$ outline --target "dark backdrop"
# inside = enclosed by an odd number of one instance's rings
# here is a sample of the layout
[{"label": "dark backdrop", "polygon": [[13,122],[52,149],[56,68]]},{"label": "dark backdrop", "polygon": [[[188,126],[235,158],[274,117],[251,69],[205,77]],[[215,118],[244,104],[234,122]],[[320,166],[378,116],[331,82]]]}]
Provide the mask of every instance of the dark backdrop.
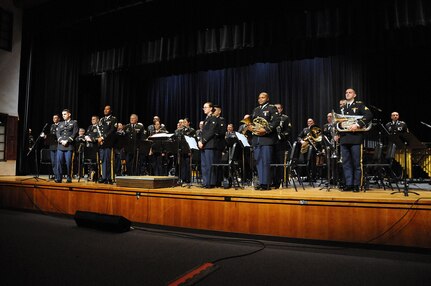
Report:
[{"label": "dark backdrop", "polygon": [[426,101],[431,42],[431,5],[426,1],[335,1],[269,1],[253,4],[243,1],[135,1],[131,0],[107,1],[61,1],[48,2],[42,6],[25,11],[24,16],[19,109],[20,117],[21,149],[18,165],[18,174],[27,173],[24,145],[25,132],[29,127],[37,134],[45,123],[51,122],[52,115],[68,107],[81,127],[87,127],[93,114],[101,115],[104,104],[110,104],[119,120],[127,123],[130,113],[138,113],[140,121],[147,126],[155,114],[159,115],[170,131],[174,131],[178,118],[189,117],[195,127],[203,117],[201,107],[206,100],[222,105],[224,118],[238,126],[244,114],[251,112],[261,91],[269,92],[272,103],[281,102],[293,123],[294,137],[306,124],[307,118],[312,117],[321,125],[325,124],[326,113],[336,107],[346,88],[354,87],[358,94],[358,99],[379,109],[372,109],[375,117],[385,123],[390,119],[390,112],[397,110],[413,132],[422,141],[431,141],[430,130],[419,121],[430,123]]}]

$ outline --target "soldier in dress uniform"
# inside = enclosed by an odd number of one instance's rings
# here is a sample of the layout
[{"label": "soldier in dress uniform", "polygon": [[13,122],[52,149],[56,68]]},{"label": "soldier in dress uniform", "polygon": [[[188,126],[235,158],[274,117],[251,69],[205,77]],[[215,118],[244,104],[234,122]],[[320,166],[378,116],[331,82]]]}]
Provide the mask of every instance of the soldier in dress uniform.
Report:
[{"label": "soldier in dress uniform", "polygon": [[346,103],[343,109],[345,115],[358,115],[363,116],[363,118],[350,126],[347,132],[339,132],[339,138],[343,169],[345,184],[344,191],[351,191],[358,192],[363,184],[362,168],[363,138],[364,131],[359,131],[357,130],[364,127],[374,118],[372,113],[363,102],[354,100],[357,96],[354,89],[348,88],[345,92]]},{"label": "soldier in dress uniform", "polygon": [[56,135],[58,143],[57,150],[57,158],[56,162],[57,170],[55,174],[55,183],[62,183],[62,175],[63,173],[62,166],[65,160],[66,161],[67,177],[67,183],[72,183],[71,173],[72,155],[74,148],[74,141],[76,136],[78,132],[78,124],[76,120],[72,120],[70,111],[68,109],[64,109],[62,112],[63,121],[58,124]]},{"label": "soldier in dress uniform", "polygon": [[50,152],[50,158],[52,169],[52,171],[54,175],[55,176],[57,169],[56,162],[58,141],[57,140],[57,131],[58,125],[60,121],[60,117],[58,114],[54,114],[56,115],[53,115],[53,122],[50,127],[49,132],[48,134],[43,133],[43,136],[45,140],[45,144],[47,144]]},{"label": "soldier in dress uniform", "polygon": [[[225,151],[226,147],[225,132],[226,134],[226,121],[224,117],[222,115],[222,109],[220,105],[214,104],[214,106],[213,106],[215,110],[213,114],[214,116],[218,118],[219,123],[219,127],[217,131],[216,130],[216,135],[218,139],[218,142],[217,147],[220,153],[220,161],[222,160],[223,156],[223,152]],[[223,179],[223,172],[217,171],[217,179],[216,186],[220,187],[222,183]]]},{"label": "soldier in dress uniform", "polygon": [[191,181],[191,170],[190,159],[192,152],[184,138],[184,136],[188,136],[196,139],[196,132],[194,128],[190,127],[190,118],[184,118],[182,122],[182,128],[178,130],[178,135],[179,135],[178,139],[180,140],[179,144],[181,144],[181,149],[180,172],[180,178],[183,183],[189,184]]},{"label": "soldier in dress uniform", "polygon": [[142,142],[145,138],[146,132],[145,127],[142,123],[138,122],[138,116],[135,114],[131,114],[129,123],[124,126],[124,130],[127,141],[125,148],[126,158],[126,166],[128,175],[140,175],[141,164],[143,164],[145,157],[149,154],[143,154],[143,150],[140,149]]},{"label": "soldier in dress uniform", "polygon": [[168,132],[162,132],[167,130],[165,124],[162,123],[160,117],[156,115],[156,116],[153,117],[153,124],[149,125],[147,129],[148,131],[148,135],[150,136],[154,134],[155,132],[155,123],[159,121],[160,127],[157,132],[163,131],[161,132],[166,133]]},{"label": "soldier in dress uniform", "polygon": [[122,176],[126,174],[126,154],[124,149],[126,144],[126,133],[125,133],[123,124],[119,121],[117,124],[117,129],[115,133],[114,153],[115,155],[115,171],[117,176]]},{"label": "soldier in dress uniform", "polygon": [[91,125],[89,125],[85,133],[84,140],[85,138],[85,143],[83,151],[84,158],[84,162],[89,163],[88,176],[91,181],[97,181],[99,177],[98,166],[99,168],[98,151],[99,153],[98,144],[98,138],[100,137],[99,132],[100,128],[99,123],[99,116],[93,115],[91,118]]},{"label": "soldier in dress uniform", "polygon": [[101,177],[99,179],[99,183],[112,184],[114,179],[113,164],[113,144],[114,134],[116,130],[117,124],[117,118],[112,115],[112,110],[110,105],[106,105],[104,109],[104,116],[99,120],[98,129],[99,136],[97,140],[99,147],[99,153],[100,159],[102,163],[101,173]]},{"label": "soldier in dress uniform", "polygon": [[[274,146],[274,162],[278,164],[286,163],[287,153],[290,147],[290,138],[292,126],[290,120],[289,116],[283,113],[284,107],[279,103],[275,104],[279,118],[279,124],[276,128],[277,134],[277,142]],[[272,188],[279,188],[284,177],[284,168],[276,168],[274,171],[273,183]]]},{"label": "soldier in dress uniform", "polygon": [[199,124],[199,128],[200,129],[196,130],[196,140],[199,141],[202,139],[202,132],[204,124],[204,121],[200,121]]},{"label": "soldier in dress uniform", "polygon": [[87,148],[95,148],[97,151],[98,139],[100,137],[99,132],[100,128],[99,123],[99,116],[95,115],[94,114],[91,118],[91,125],[87,127],[85,139]]},{"label": "soldier in dress uniform", "polygon": [[391,121],[386,124],[385,126],[389,133],[390,134],[404,133],[408,133],[409,131],[407,125],[404,121],[399,120],[399,113],[394,111],[394,112],[391,113]]},{"label": "soldier in dress uniform", "polygon": [[280,119],[278,115],[277,108],[273,105],[269,103],[269,95],[265,92],[261,92],[258,97],[259,106],[254,109],[251,118],[253,123],[256,118],[263,119],[266,121],[267,125],[263,125],[258,128],[253,124],[249,124],[248,130],[253,132],[252,143],[254,149],[253,154],[256,161],[256,165],[259,181],[259,185],[255,186],[255,190],[269,190],[272,181],[271,174],[271,169],[270,165],[272,161],[274,144],[277,142],[277,133],[276,128],[279,124]]},{"label": "soldier in dress uniform", "polygon": [[[151,144],[150,154],[149,158],[151,163],[152,169],[152,173],[157,176],[166,176],[168,173],[167,167],[168,165],[168,154],[163,150],[161,150],[159,142],[153,141],[152,146]],[[161,121],[155,120],[153,126],[150,130],[148,135],[151,136],[156,134],[167,133],[169,132],[165,129],[167,128],[162,128]]]},{"label": "soldier in dress uniform", "polygon": [[218,147],[219,143],[219,139],[217,133],[220,129],[220,123],[219,119],[212,114],[215,110],[211,102],[206,102],[203,107],[203,110],[206,117],[202,131],[202,138],[198,142],[198,146],[201,151],[201,162],[202,182],[204,188],[214,188],[217,181],[215,169],[211,168],[212,164],[220,162],[221,157],[221,153]]},{"label": "soldier in dress uniform", "polygon": [[86,144],[85,134],[86,130],[83,128],[79,128],[78,132],[78,136],[75,139],[75,152],[74,169],[76,167],[78,178],[82,177],[84,174],[80,172],[83,168],[83,163],[84,151]]}]

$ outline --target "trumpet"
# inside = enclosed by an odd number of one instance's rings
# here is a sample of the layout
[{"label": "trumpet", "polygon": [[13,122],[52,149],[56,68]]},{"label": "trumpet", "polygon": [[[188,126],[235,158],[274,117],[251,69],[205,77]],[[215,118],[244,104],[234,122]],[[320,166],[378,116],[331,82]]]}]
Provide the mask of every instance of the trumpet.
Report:
[{"label": "trumpet", "polygon": [[[350,132],[350,126],[351,126],[357,123],[358,121],[363,119],[363,115],[346,115],[338,114],[333,111],[332,110],[333,118],[333,122],[334,126],[338,132]],[[372,126],[372,121],[365,126],[356,130],[358,132],[363,132],[368,131],[370,130]]]},{"label": "trumpet", "polygon": [[[244,119],[239,122],[246,124],[248,127],[248,125],[252,125],[252,134],[256,135],[260,135],[257,132],[259,129],[268,127],[269,125],[268,121],[264,118],[262,117],[257,117],[252,121],[250,117],[248,117]],[[246,128],[245,130],[247,130]]]}]

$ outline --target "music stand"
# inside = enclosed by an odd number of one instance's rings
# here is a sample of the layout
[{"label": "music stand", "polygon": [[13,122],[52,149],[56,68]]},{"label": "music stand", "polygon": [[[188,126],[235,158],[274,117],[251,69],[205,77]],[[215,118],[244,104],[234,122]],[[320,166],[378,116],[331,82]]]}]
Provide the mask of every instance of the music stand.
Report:
[{"label": "music stand", "polygon": [[[419,149],[424,148],[422,144],[413,134],[409,133],[405,132],[407,133],[398,133],[389,135],[389,142],[393,142],[397,147],[398,148],[403,149],[404,155],[404,161],[403,176],[404,186],[403,190],[404,196],[408,196],[409,193],[412,193],[418,195],[420,194],[412,191],[409,191],[408,187],[407,176],[407,148],[414,149]],[[401,191],[399,190],[397,191],[391,193],[391,194],[400,193]]]},{"label": "music stand", "polygon": [[332,146],[331,142],[329,140],[326,135],[323,135],[324,147],[326,151],[325,156],[326,154],[326,156],[327,180],[326,184],[322,187],[319,190],[326,189],[327,192],[329,192],[331,188],[331,172],[332,164],[331,162]]},{"label": "music stand", "polygon": [[82,175],[83,175],[81,171],[82,171],[82,164],[83,156],[82,156],[84,151],[83,150],[85,146],[85,142],[80,141],[79,140],[78,145],[79,143],[77,151],[78,155],[78,161],[77,165],[78,173],[77,172],[78,177],[78,181],[79,183]]},{"label": "music stand", "polygon": [[[250,152],[250,158],[252,157],[251,148],[251,146],[248,141],[244,134],[243,134],[239,132],[235,132],[236,137],[237,137],[241,147],[242,147],[242,185],[244,186],[246,180],[245,175],[245,163],[246,165],[245,158],[245,148],[249,148]],[[249,163],[250,167],[252,167],[251,160],[251,158]]]},{"label": "music stand", "polygon": [[[172,141],[172,138],[174,134],[170,133],[171,134],[165,133],[158,133],[149,137],[148,139],[151,139],[152,144],[151,147],[154,154],[156,153],[175,154],[177,153],[178,147],[177,142]],[[164,156],[167,157],[169,156]]]},{"label": "music stand", "polygon": [[187,184],[188,188],[192,187],[191,186],[192,176],[192,160],[193,152],[199,151],[199,149],[195,138],[188,136],[184,135],[185,143],[182,148],[183,152],[187,150],[188,151],[187,153],[189,157],[189,161],[190,175],[189,181]]},{"label": "music stand", "polygon": [[46,123],[42,129],[42,131],[41,133],[36,140],[33,145],[30,149],[26,155],[27,158],[34,150],[35,163],[35,169],[36,173],[35,176],[21,180],[22,181],[30,180],[31,179],[35,179],[36,181],[43,180],[41,181],[46,181],[48,180],[39,177],[39,171],[38,156],[38,152],[35,151],[36,150],[38,149],[38,145],[42,134],[48,125],[48,123]]}]

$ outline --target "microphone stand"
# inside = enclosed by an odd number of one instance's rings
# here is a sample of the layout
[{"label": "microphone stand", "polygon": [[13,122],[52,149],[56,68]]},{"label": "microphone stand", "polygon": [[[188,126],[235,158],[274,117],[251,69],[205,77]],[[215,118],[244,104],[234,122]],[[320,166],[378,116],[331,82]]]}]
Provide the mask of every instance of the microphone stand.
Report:
[{"label": "microphone stand", "polygon": [[329,192],[331,188],[330,179],[331,181],[331,147],[331,143],[327,137],[326,135],[323,135],[324,140],[326,147],[325,146],[326,152],[327,178],[327,182],[325,187],[319,188],[321,189],[325,189],[326,187],[326,191]]},{"label": "microphone stand", "polygon": [[42,129],[42,131],[26,155],[27,158],[33,151],[35,151],[34,158],[35,169],[36,173],[35,176],[21,180],[21,182],[24,181],[31,179],[35,179],[36,181],[43,180],[41,181],[46,181],[48,180],[39,177],[39,170],[37,146],[38,146],[41,136],[41,135],[44,131],[48,125],[48,123],[46,123]]}]

